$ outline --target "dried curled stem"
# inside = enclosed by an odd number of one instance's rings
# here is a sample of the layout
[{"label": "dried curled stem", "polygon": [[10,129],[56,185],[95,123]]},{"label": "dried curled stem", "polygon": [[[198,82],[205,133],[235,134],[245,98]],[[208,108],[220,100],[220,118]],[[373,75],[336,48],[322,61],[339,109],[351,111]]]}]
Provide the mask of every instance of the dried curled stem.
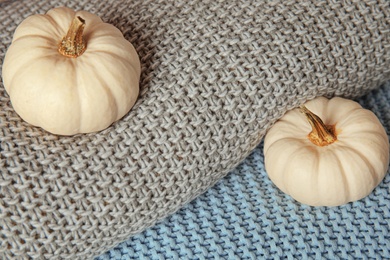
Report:
[{"label": "dried curled stem", "polygon": [[86,45],[83,38],[83,32],[85,25],[85,20],[78,16],[74,18],[66,35],[61,41],[59,44],[58,52],[67,57],[76,58],[84,53],[85,49],[86,49]]},{"label": "dried curled stem", "polygon": [[302,105],[300,108],[300,110],[306,117],[310,124],[313,130],[309,133],[308,138],[313,144],[320,146],[326,146],[331,144],[335,142],[337,139],[335,127],[334,125],[325,125],[321,119],[321,118],[316,115],[304,106]]}]

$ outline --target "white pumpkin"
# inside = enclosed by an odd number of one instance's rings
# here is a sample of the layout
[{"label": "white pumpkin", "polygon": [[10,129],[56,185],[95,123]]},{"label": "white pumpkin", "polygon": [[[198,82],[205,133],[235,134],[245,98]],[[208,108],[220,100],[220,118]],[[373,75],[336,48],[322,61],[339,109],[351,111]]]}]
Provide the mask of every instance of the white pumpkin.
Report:
[{"label": "white pumpkin", "polygon": [[336,206],[361,199],[370,194],[373,190],[383,179],[387,171],[389,163],[389,142],[387,134],[377,117],[370,111],[361,107],[357,102],[337,97],[330,99],[320,97],[306,103],[304,107],[291,110],[273,125],[266,135],[264,142],[265,167],[268,175],[274,184],[283,191],[302,203],[314,206]]},{"label": "white pumpkin", "polygon": [[42,15],[33,15],[24,20],[17,28],[14,34],[12,42],[5,56],[2,73],[4,85],[15,111],[26,121],[32,125],[39,126],[54,134],[69,135],[99,131],[108,127],[115,121],[121,118],[129,111],[136,101],[139,92],[140,64],[139,58],[132,44],[125,39],[120,31],[112,25],[105,23],[96,15],[83,11],[76,12],[68,8],[63,7],[53,9]]}]

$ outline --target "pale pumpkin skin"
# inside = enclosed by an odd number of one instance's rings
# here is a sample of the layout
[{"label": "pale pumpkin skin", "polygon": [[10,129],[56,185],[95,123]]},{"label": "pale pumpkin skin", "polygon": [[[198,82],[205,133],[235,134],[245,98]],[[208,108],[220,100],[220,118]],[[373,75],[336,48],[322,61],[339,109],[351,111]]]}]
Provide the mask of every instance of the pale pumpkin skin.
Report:
[{"label": "pale pumpkin skin", "polygon": [[[15,111],[26,121],[32,125],[39,126],[52,133],[62,135],[69,135],[99,131],[106,128],[126,114],[133,106],[137,99],[139,91],[139,81],[141,68],[139,58],[133,45],[125,39],[119,29],[110,24],[104,22],[96,15],[83,11],[76,12],[68,8],[62,7],[53,9],[42,15],[33,15],[24,20],[17,28],[14,34],[12,42],[5,56],[2,73],[4,85]],[[59,42],[66,35],[71,23],[75,16],[79,16],[86,21],[83,35],[86,45],[85,52],[76,58],[64,57],[58,50]]]},{"label": "pale pumpkin skin", "polygon": [[357,102],[337,97],[330,99],[320,97],[304,104],[308,109],[321,118],[326,125],[335,125],[337,140],[329,145],[323,146],[314,145],[307,136],[313,130],[305,116],[299,108],[289,111],[271,127],[264,140],[265,167],[268,175],[274,184],[285,193],[290,195],[299,202],[313,206],[337,206],[361,199],[370,194],[373,190],[383,179],[387,171],[389,163],[389,142],[387,134],[377,117],[370,111],[361,107]]}]

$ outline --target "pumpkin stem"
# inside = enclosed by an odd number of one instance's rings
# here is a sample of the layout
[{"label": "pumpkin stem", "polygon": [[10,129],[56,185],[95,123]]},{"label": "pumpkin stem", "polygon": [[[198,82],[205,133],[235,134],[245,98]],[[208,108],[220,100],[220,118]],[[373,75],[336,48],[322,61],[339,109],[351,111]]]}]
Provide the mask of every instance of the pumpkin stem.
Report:
[{"label": "pumpkin stem", "polygon": [[67,57],[77,58],[79,56],[85,51],[86,47],[86,45],[83,39],[83,32],[85,25],[85,20],[78,16],[74,18],[66,35],[61,41],[59,45],[58,51],[63,55]]},{"label": "pumpkin stem", "polygon": [[336,134],[335,127],[334,125],[325,125],[321,119],[321,118],[316,115],[304,106],[303,105],[300,107],[300,111],[305,114],[305,115],[309,122],[313,130],[309,133],[308,138],[313,144],[320,146],[326,146],[330,144],[331,144],[337,140]]}]

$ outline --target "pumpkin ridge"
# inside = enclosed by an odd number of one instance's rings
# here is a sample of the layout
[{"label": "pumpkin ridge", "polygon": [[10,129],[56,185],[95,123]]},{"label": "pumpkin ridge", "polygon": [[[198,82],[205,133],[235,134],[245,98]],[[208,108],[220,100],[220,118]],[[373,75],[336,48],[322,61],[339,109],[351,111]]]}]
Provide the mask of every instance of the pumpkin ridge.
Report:
[{"label": "pumpkin ridge", "polygon": [[[292,116],[295,118],[291,118],[287,119],[283,117],[279,119],[278,120],[276,124],[278,124],[278,128],[279,130],[282,126],[283,137],[286,133],[286,130],[292,136],[296,138],[300,138],[300,136],[294,135],[298,132],[301,132],[305,137],[311,130],[310,125],[307,124],[307,120],[303,116],[302,118],[299,116],[301,113],[295,110],[290,112],[295,112]],[[306,132],[305,133],[306,127],[308,132]]]},{"label": "pumpkin ridge", "polygon": [[[92,42],[91,46],[90,44],[89,47],[89,51],[87,47],[87,49],[85,53],[89,53],[92,55],[96,55],[100,54],[103,55],[107,55],[116,58],[116,60],[121,60],[125,62],[128,66],[132,67],[135,73],[139,78],[140,71],[140,67],[139,65],[137,66],[129,61],[129,57],[125,58],[125,57],[118,53],[114,53],[112,52],[114,48],[111,48],[110,51],[104,50],[106,49],[102,46],[99,45],[107,45],[102,43],[97,44]],[[119,49],[123,49],[119,46],[115,46],[115,48]],[[131,44],[131,43],[126,40],[126,45]],[[126,52],[127,55],[130,55],[130,52]],[[124,41],[124,38],[120,39]],[[131,46],[128,47],[132,48]],[[100,48],[95,48],[98,47]]]},{"label": "pumpkin ridge", "polygon": [[[372,118],[372,117],[370,113],[365,113],[368,111],[367,110],[361,107],[359,107],[354,109],[349,112],[348,116],[347,116],[341,120],[340,119],[337,123],[341,129],[348,127],[353,127],[358,124],[359,128],[360,128],[360,121],[362,121],[362,117],[370,117],[370,118],[369,122]],[[368,120],[363,120],[366,121]]]},{"label": "pumpkin ridge", "polygon": [[300,142],[305,145],[308,143],[306,140],[302,140],[298,137],[285,137],[281,138],[275,138],[270,144],[268,141],[266,146],[264,146],[268,149],[264,150],[264,153],[267,153],[270,147],[271,147],[277,143],[278,142],[282,142],[291,141]]},{"label": "pumpkin ridge", "polygon": [[[306,139],[307,135],[310,131],[310,127],[304,117],[302,118],[302,122],[296,123],[296,121],[292,122],[289,120],[282,117],[275,122],[272,127],[269,128],[266,134],[266,138],[263,140],[267,143],[264,143],[264,152],[276,142],[281,139],[289,141],[296,141],[302,139]],[[296,112],[294,116],[300,114],[300,112]],[[295,135],[298,131],[302,135]],[[305,127],[307,127],[308,132],[305,132]],[[290,111],[289,113],[294,111]]]},{"label": "pumpkin ridge", "polygon": [[[382,123],[379,121],[374,113],[363,108],[360,108],[360,110],[356,111],[357,115],[350,115],[351,119],[347,121],[340,122],[340,128],[350,129],[359,128],[359,132],[353,131],[356,134],[370,133],[369,132],[380,134],[378,133],[383,133]],[[362,122],[369,122],[369,124],[367,123],[363,123],[362,125]]]},{"label": "pumpkin ridge", "polygon": [[133,69],[136,73],[136,75],[140,74],[136,72],[138,72],[138,69],[130,62],[122,56],[118,54],[111,53],[107,51],[103,50],[93,50],[93,54],[101,54],[108,55],[114,57],[118,60],[121,60],[126,62],[129,66],[133,68]]},{"label": "pumpkin ridge", "polygon": [[[106,79],[99,74],[99,71],[95,71],[95,75],[101,83],[101,87],[105,92],[110,105],[108,106],[113,107],[112,111],[114,112],[110,121],[114,121],[114,120],[118,119],[118,113],[119,107],[115,96],[113,93],[112,89],[110,88],[114,87],[108,83]],[[91,67],[93,68],[94,71],[95,69],[95,67]],[[124,90],[120,88],[122,91]]]},{"label": "pumpkin ridge", "polygon": [[[71,72],[67,72],[70,74],[75,76],[73,77],[67,77],[67,80],[69,80],[67,85],[62,85],[68,88],[72,89],[72,92],[77,91],[80,89],[78,80],[80,78],[77,74],[77,68],[79,63],[75,61],[75,59],[64,58],[63,56],[56,51],[57,52],[56,57],[51,58],[47,58],[53,63],[52,67],[55,68],[59,68],[59,63],[64,63],[71,68]],[[82,103],[82,99],[80,97],[78,93],[75,95],[78,99],[72,103],[72,107],[78,107],[78,114],[77,112],[78,117],[80,118],[76,121],[81,122],[81,109],[80,104]],[[69,122],[63,122],[66,124],[58,127],[56,127],[62,131],[65,129],[68,129]],[[72,129],[73,132],[78,132],[80,128],[81,124],[79,123],[77,129]],[[41,125],[45,124],[45,120],[38,124]],[[72,113],[74,118],[77,115]],[[60,73],[64,73],[61,69]],[[70,107],[69,105],[68,108]]]},{"label": "pumpkin ridge", "polygon": [[[320,197],[319,190],[319,178],[320,164],[320,160],[315,160],[315,166],[313,167],[315,175],[315,180],[313,180],[312,186],[315,186],[315,188],[317,196],[317,201],[318,201]],[[315,150],[315,157],[318,158],[320,157],[320,149],[319,150],[317,146],[316,148],[312,150]]]},{"label": "pumpkin ridge", "polygon": [[[372,186],[373,188],[369,190],[365,192],[367,192],[368,193],[363,196],[367,196],[372,190],[372,189],[377,186],[382,179],[383,178],[381,178],[375,174],[376,171],[372,165],[372,161],[371,163],[364,154],[359,150],[352,147],[347,146],[343,146],[348,152],[356,155],[360,160],[364,162],[364,165],[368,167],[368,174],[366,174],[362,177],[367,178],[367,176],[370,176],[372,181],[374,185]],[[361,199],[361,197],[350,197],[350,201]],[[367,181],[364,182],[367,183]]]},{"label": "pumpkin ridge", "polygon": [[[114,76],[112,77],[114,78],[123,77],[123,75],[118,71],[112,70],[108,63],[102,62],[98,64],[90,64],[89,66],[94,70],[94,74],[98,75],[100,80],[105,81],[105,83],[109,92],[110,91],[111,95],[115,100],[115,102],[117,102],[116,96],[112,90],[113,86],[110,87],[109,81],[108,83],[107,80],[110,80],[104,77],[101,77],[101,71],[98,71],[98,68],[104,68],[104,70]],[[139,79],[139,74],[134,64],[133,66],[128,60],[116,55],[111,55],[112,56],[117,57],[117,65],[120,61],[123,67],[129,70],[131,69],[133,73],[129,72],[131,71],[126,72],[127,76],[132,75],[132,74]],[[118,89],[125,95],[132,89],[128,86],[125,86],[122,84],[114,86]],[[105,56],[110,54],[109,53],[103,52],[97,51],[99,52],[94,52],[90,55],[99,55],[104,54],[101,56]],[[119,106],[116,104],[116,110],[117,112],[115,116],[118,119]],[[127,110],[131,108],[127,108],[126,110]],[[99,57],[100,59],[103,57]],[[97,66],[102,66],[100,67]]]},{"label": "pumpkin ridge", "polygon": [[[102,44],[107,42],[111,43],[108,45],[115,45],[122,41],[125,41],[131,44],[130,42],[125,39],[121,31],[117,28],[116,27],[101,21],[101,22],[94,24],[90,24],[88,20],[86,20],[86,24],[85,29],[83,34],[85,38],[84,38],[86,42],[90,42],[91,41],[95,43],[93,44]],[[95,48],[100,50],[104,50],[104,48],[98,47],[100,48]],[[80,17],[84,18],[81,14]]]},{"label": "pumpkin ridge", "polygon": [[[80,84],[83,77],[79,75],[79,73],[77,67],[80,67],[82,64],[83,63],[79,61],[81,60],[72,59],[70,63],[72,64],[72,69],[75,76],[73,78],[73,87],[74,85],[77,92],[78,101],[74,103],[78,104],[78,112],[77,114],[79,118],[78,119],[78,128],[76,131],[76,132],[80,132],[81,129],[83,129],[82,111],[83,97],[82,99],[80,93],[81,89],[81,86],[85,86],[82,84]],[[65,59],[69,59],[68,57],[64,57]]]},{"label": "pumpkin ridge", "polygon": [[[290,192],[288,187],[290,186],[287,182],[288,179],[289,181],[289,178],[286,178],[286,174],[290,172],[287,170],[286,169],[290,168],[288,167],[294,160],[294,158],[300,155],[300,151],[305,150],[309,147],[306,145],[301,145],[303,146],[299,146],[295,149],[287,152],[292,155],[289,156],[291,156],[289,162],[284,164],[282,178],[283,182],[283,186],[286,192],[286,193],[291,195],[291,192]],[[294,140],[300,143],[301,143],[301,141],[296,139]],[[277,141],[282,141],[283,139],[279,140]]]},{"label": "pumpkin ridge", "polygon": [[341,132],[339,133],[343,133],[343,136],[341,137],[343,140],[347,140],[357,138],[361,139],[362,138],[367,138],[368,134],[370,136],[379,136],[382,140],[383,141],[375,142],[375,144],[380,145],[389,141],[388,140],[385,136],[380,136],[378,135],[382,133],[380,131],[376,131],[372,130],[373,131],[363,131],[359,133],[352,133],[346,132],[348,133]]},{"label": "pumpkin ridge", "polygon": [[[112,32],[106,32],[98,34],[99,33],[92,31],[90,33],[91,29],[86,26],[84,33],[85,40],[87,43],[90,52],[99,52],[107,54],[111,56],[115,56],[120,59],[124,59],[125,56],[134,54],[137,52],[131,42],[124,38],[124,37],[120,30],[115,27],[108,27],[115,29],[116,34],[113,35]],[[102,24],[108,25],[103,23],[93,27],[102,26]],[[100,28],[95,30],[105,31]]]},{"label": "pumpkin ridge", "polygon": [[[15,85],[14,82],[16,77],[18,78],[25,73],[26,73],[26,69],[24,68],[26,63],[30,63],[28,62],[24,63],[14,63],[11,65],[16,64],[18,64],[19,67],[18,67],[12,71],[14,72],[10,73],[11,72],[5,73],[4,67],[2,73],[3,73],[3,77],[2,79],[4,83],[4,87],[10,99],[11,99],[12,95],[13,86]],[[5,65],[8,61],[7,55],[4,60]],[[7,66],[10,67],[10,65]]]},{"label": "pumpkin ridge", "polygon": [[[61,32],[58,28],[62,27],[55,22],[49,15],[45,14],[38,14],[35,16],[31,16],[27,18],[16,28],[13,38],[12,43],[22,38],[27,37],[32,37],[37,36],[46,38],[48,40],[58,42],[61,38]],[[39,26],[42,24],[48,25],[46,24],[50,23],[50,26]],[[29,29],[33,27],[33,30]]]},{"label": "pumpkin ridge", "polygon": [[[29,78],[29,77],[33,72],[29,69],[33,69],[37,67],[41,67],[41,65],[35,65],[38,63],[42,63],[46,64],[49,60],[53,64],[47,67],[58,68],[55,64],[62,61],[56,58],[53,59],[45,57],[40,57],[30,63],[32,64],[21,70],[19,74],[15,74],[19,77],[13,77],[13,79],[17,78],[22,79],[25,77]],[[41,126],[42,124],[46,124],[48,118],[40,116],[35,117],[31,117],[24,119],[29,123],[36,126]],[[21,106],[14,98],[10,100],[14,104],[16,112],[21,116],[24,116],[27,110],[19,110]],[[50,76],[43,84],[39,84],[39,89],[44,90],[51,86],[46,83],[51,80]],[[33,107],[30,107],[30,109],[35,110],[36,107],[41,107],[44,102],[38,102],[34,101]],[[25,89],[32,87],[38,87],[35,85],[31,85],[33,83],[29,82],[25,85]],[[9,91],[10,97],[14,97],[12,87]],[[13,87],[14,85],[13,80],[11,83]],[[24,92],[23,90],[18,92]],[[25,96],[25,94],[21,94]]]},{"label": "pumpkin ridge", "polygon": [[54,30],[51,33],[55,35],[58,39],[52,39],[56,41],[56,44],[58,44],[59,40],[60,42],[62,38],[60,37],[63,37],[64,33],[66,33],[66,30],[63,30],[62,26],[59,24],[57,22],[51,15],[52,14],[45,14],[47,15],[43,15],[46,20],[51,24],[51,28]]},{"label": "pumpkin ridge", "polygon": [[[363,108],[358,103],[338,97],[333,97],[335,98],[330,99],[326,106],[327,106],[327,108],[325,112],[327,116],[326,122],[324,123],[329,124],[340,124],[349,117],[351,113],[358,109],[359,109]],[[337,109],[342,106],[344,110]]]},{"label": "pumpkin ridge", "polygon": [[353,147],[343,145],[344,148],[352,153],[356,154],[365,164],[369,169],[369,173],[373,181],[374,184],[375,182],[375,186],[380,182],[378,181],[382,179],[377,177],[380,177],[374,174],[376,172],[373,166],[372,167],[372,162],[370,162],[364,154],[359,150]]},{"label": "pumpkin ridge", "polygon": [[119,29],[112,25],[101,21],[101,22],[93,24],[91,25],[90,23],[88,30],[86,30],[85,35],[86,39],[94,38],[98,39],[105,38],[110,38],[109,41],[112,41],[112,38],[117,38],[121,40],[125,40],[127,41],[124,37],[122,33]]},{"label": "pumpkin ridge", "polygon": [[76,86],[75,89],[77,91],[77,95],[76,95],[78,99],[77,102],[75,102],[78,106],[78,114],[77,112],[78,120],[78,129],[76,129],[76,132],[78,132],[82,133],[85,126],[84,127],[83,113],[84,115],[83,109],[84,103],[85,105],[85,99],[81,97],[83,96],[81,92],[83,88],[85,88],[86,83],[85,85],[83,74],[80,74],[80,71],[84,71],[87,70],[83,66],[88,66],[88,69],[92,66],[86,65],[83,59],[75,58],[76,59],[65,57],[64,58],[65,60],[69,60],[73,62],[71,62],[74,75],[73,80],[73,86]]},{"label": "pumpkin ridge", "polygon": [[[4,63],[11,59],[12,65],[14,69],[12,73],[6,73],[9,78],[8,74],[12,74],[11,75],[12,80],[17,74],[17,77],[20,77],[26,69],[43,60],[44,59],[49,59],[57,55],[55,52],[51,53],[49,52],[45,55],[37,54],[36,49],[40,48],[43,49],[49,49],[42,46],[27,49],[23,47],[19,41],[20,37],[18,40],[14,42],[11,46],[13,51],[12,57],[6,56],[4,60]],[[33,59],[28,59],[18,58],[25,56],[26,52],[30,52],[37,57]],[[6,85],[7,92],[11,90],[13,85],[14,85],[10,79],[10,84]],[[4,71],[3,74],[4,76]]]},{"label": "pumpkin ridge", "polygon": [[341,177],[341,178],[343,181],[344,192],[345,192],[344,196],[346,197],[342,198],[346,201],[350,201],[351,195],[351,191],[349,185],[347,174],[343,163],[342,162],[338,153],[339,150],[338,150],[340,146],[338,146],[337,149],[333,149],[331,154],[334,156],[334,159],[340,171]]},{"label": "pumpkin ridge", "polygon": [[[316,201],[319,200],[320,196],[319,191],[319,184],[318,177],[319,179],[320,160],[316,159],[320,156],[320,149],[322,148],[319,148],[311,143],[307,144],[304,142],[302,143],[304,144],[293,153],[296,153],[289,156],[289,161],[294,161],[294,158],[299,156],[302,150],[309,150],[309,154],[310,154],[312,158],[311,162],[313,162],[309,170],[307,165],[305,165],[304,169],[308,169],[302,174],[310,174],[306,176],[308,180],[310,177],[310,182],[308,182],[308,184],[312,190],[316,191]],[[296,193],[288,193],[291,197],[296,198]],[[298,201],[305,203],[308,203],[299,199]],[[284,172],[284,176],[285,174],[290,171],[288,170]],[[294,181],[296,181],[295,178]],[[289,183],[288,186],[290,185]]]},{"label": "pumpkin ridge", "polygon": [[[53,37],[52,37],[41,35],[24,35],[19,37],[12,42],[12,44],[17,43],[21,44],[20,43],[19,41],[24,41],[26,40],[31,41],[31,38],[34,38],[45,41],[52,42],[55,44],[53,46],[55,50],[56,48],[57,43]],[[31,49],[42,48],[50,50],[53,48],[49,47],[48,47],[46,42],[40,43],[38,41],[37,45],[29,45],[30,50]],[[24,51],[26,50],[25,48]]]},{"label": "pumpkin ridge", "polygon": [[55,28],[58,33],[56,36],[57,36],[57,44],[64,37],[68,30],[73,18],[75,17],[76,13],[77,12],[72,9],[64,6],[63,7],[59,7],[54,9],[49,10],[45,15],[45,18],[49,20],[50,24]]}]

